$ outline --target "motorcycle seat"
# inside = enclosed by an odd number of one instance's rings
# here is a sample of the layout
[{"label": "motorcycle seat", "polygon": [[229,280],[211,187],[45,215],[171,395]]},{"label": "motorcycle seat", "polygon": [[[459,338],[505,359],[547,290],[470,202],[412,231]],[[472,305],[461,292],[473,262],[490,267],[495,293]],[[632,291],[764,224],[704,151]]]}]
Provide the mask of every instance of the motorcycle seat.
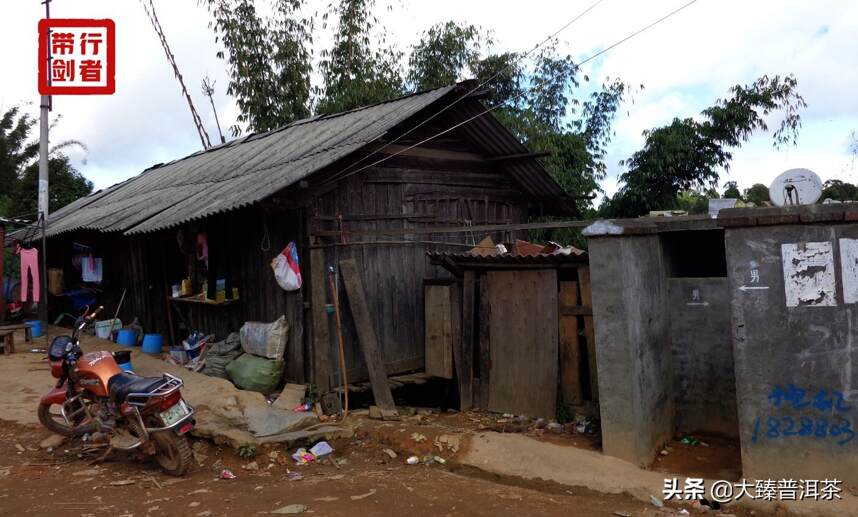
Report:
[{"label": "motorcycle seat", "polygon": [[130,393],[146,393],[150,392],[164,383],[164,377],[144,377],[135,375],[127,372],[123,372],[115,375],[108,380],[108,390],[113,401],[118,404],[124,402]]}]

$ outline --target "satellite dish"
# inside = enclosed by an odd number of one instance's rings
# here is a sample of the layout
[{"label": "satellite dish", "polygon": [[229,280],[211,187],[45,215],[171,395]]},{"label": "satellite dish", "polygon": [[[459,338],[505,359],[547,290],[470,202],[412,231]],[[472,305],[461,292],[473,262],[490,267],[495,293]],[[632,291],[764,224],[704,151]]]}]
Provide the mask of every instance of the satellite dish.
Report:
[{"label": "satellite dish", "polygon": [[798,168],[785,171],[774,179],[769,189],[770,201],[777,206],[804,205],[815,203],[820,197],[822,193],[822,182],[817,174],[808,169]]}]

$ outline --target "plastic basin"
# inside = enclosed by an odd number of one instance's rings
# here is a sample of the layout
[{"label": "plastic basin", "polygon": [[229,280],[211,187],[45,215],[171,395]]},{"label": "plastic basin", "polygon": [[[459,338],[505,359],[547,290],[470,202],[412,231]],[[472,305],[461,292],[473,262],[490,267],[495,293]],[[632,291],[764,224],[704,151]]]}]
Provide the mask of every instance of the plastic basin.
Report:
[{"label": "plastic basin", "polygon": [[159,334],[145,334],[143,339],[142,346],[142,351],[146,353],[155,354],[159,354],[162,352],[163,340],[162,336]]}]

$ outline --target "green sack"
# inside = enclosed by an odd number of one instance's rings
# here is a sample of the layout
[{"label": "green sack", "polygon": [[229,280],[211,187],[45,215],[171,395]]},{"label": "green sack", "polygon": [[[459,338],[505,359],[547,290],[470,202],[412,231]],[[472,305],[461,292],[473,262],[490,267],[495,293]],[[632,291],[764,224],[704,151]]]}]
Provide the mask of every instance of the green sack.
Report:
[{"label": "green sack", "polygon": [[226,366],[239,356],[241,355],[241,350],[222,355],[209,353],[206,357],[204,368],[202,372],[206,375],[224,379],[228,379],[228,376],[226,372]]},{"label": "green sack", "polygon": [[284,372],[284,361],[267,359],[249,354],[243,354],[226,366],[226,372],[235,385],[241,389],[260,392],[266,394],[276,391]]}]

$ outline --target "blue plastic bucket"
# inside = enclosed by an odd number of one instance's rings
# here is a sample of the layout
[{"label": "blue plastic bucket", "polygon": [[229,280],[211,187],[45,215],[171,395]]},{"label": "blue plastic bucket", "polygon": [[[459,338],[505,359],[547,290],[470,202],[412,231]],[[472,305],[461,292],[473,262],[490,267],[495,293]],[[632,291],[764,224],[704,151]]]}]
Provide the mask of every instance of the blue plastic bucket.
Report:
[{"label": "blue plastic bucket", "polygon": [[133,329],[123,329],[118,331],[116,339],[116,343],[120,345],[127,346],[135,346],[137,341],[137,331]]},{"label": "blue plastic bucket", "polygon": [[142,346],[142,351],[146,353],[155,354],[160,354],[162,351],[163,339],[160,334],[145,334],[143,339]]},{"label": "blue plastic bucket", "polygon": [[30,327],[31,327],[32,337],[41,337],[43,334],[43,329],[42,322],[38,320],[30,320],[23,322]]},{"label": "blue plastic bucket", "polygon": [[117,365],[124,371],[127,372],[133,372],[132,365],[131,361],[126,363],[122,363]]}]

